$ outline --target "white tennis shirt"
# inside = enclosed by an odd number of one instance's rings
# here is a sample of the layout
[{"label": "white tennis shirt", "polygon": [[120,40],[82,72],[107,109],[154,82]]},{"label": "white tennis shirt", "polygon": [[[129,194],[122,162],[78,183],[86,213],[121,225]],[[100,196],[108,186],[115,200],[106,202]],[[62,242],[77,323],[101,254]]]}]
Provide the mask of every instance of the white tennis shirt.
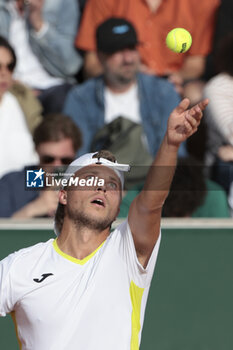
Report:
[{"label": "white tennis shirt", "polygon": [[160,236],[155,246],[146,269],[142,267],[137,258],[132,237],[128,223],[124,221],[107,239],[98,249],[83,260],[76,259],[62,252],[58,247],[54,239],[18,251],[10,255],[0,262],[0,315],[4,316],[8,313],[12,313],[17,326],[18,337],[22,350],[138,350],[140,341],[146,303],[160,242]]}]

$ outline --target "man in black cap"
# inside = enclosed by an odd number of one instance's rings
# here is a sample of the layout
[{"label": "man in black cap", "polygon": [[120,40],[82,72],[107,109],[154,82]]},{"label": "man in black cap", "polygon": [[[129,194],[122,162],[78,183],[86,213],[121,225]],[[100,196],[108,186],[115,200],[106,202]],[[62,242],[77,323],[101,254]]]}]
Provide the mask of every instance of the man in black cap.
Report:
[{"label": "man in black cap", "polygon": [[97,28],[96,35],[96,39],[98,50],[98,57],[103,67],[105,83],[109,89],[116,93],[128,91],[136,82],[136,74],[139,69],[140,60],[137,46],[139,43],[137,39],[137,35],[135,30],[131,23],[119,18],[111,18],[104,22]]},{"label": "man in black cap", "polygon": [[[75,87],[70,91],[66,100],[64,112],[74,120],[82,132],[84,141],[83,146],[79,151],[79,155],[86,153],[91,151],[91,144],[96,132],[102,128],[107,124],[112,122],[119,116],[123,117],[134,123],[142,125],[142,139],[144,136],[145,144],[149,153],[153,156],[157,153],[166,129],[168,116],[175,106],[179,103],[180,99],[172,84],[167,81],[156,76],[139,73],[140,59],[138,48],[139,43],[136,31],[132,23],[122,18],[110,18],[100,24],[96,31],[96,40],[99,59],[103,67],[104,74],[96,78],[90,79],[83,84]],[[185,149],[181,147],[181,154]]]}]

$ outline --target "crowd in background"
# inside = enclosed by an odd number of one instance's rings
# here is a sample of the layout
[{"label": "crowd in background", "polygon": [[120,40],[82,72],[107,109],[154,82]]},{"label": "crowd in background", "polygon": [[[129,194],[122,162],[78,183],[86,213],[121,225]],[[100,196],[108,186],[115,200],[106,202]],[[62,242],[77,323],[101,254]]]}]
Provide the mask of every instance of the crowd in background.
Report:
[{"label": "crowd in background", "polygon": [[[229,0],[202,0],[198,5],[195,0],[0,0],[0,217],[12,217],[21,218],[53,216],[57,205],[56,192],[43,190],[31,192],[25,191],[24,181],[25,167],[39,167],[67,165],[78,155],[108,147],[120,162],[128,162],[137,168],[127,180],[120,216],[126,216],[131,201],[142,187],[147,167],[158,150],[165,131],[169,115],[183,97],[188,97],[193,105],[206,96],[210,100],[200,129],[189,141],[180,148],[177,171],[172,186],[172,190],[165,203],[163,215],[167,217],[229,217],[233,208],[233,12],[233,3]],[[167,48],[165,42],[167,33],[178,26],[186,29],[192,34],[192,46],[186,53],[177,54]]]}]

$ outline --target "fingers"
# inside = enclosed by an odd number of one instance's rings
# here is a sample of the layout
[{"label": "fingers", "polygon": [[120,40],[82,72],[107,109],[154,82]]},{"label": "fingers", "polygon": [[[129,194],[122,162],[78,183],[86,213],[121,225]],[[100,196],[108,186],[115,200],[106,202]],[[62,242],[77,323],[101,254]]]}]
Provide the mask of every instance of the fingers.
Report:
[{"label": "fingers", "polygon": [[[176,112],[181,113],[187,110],[190,104],[190,100],[188,98],[184,98],[180,103],[175,109]],[[198,114],[201,110],[202,112],[206,107],[208,105],[209,101],[208,99],[205,99],[203,100],[191,108],[190,111],[193,110],[195,110]]]},{"label": "fingers", "polygon": [[184,124],[188,135],[190,136],[196,132],[197,131],[200,124],[201,119],[203,116],[203,114],[201,108],[198,106],[196,106],[193,108],[185,114],[185,122]]},{"label": "fingers", "polygon": [[198,125],[199,127],[200,122],[196,122],[194,119],[194,121],[192,120],[188,120],[187,117],[184,123],[186,136],[189,137],[193,134],[198,130]]},{"label": "fingers", "polygon": [[188,108],[190,104],[190,100],[188,98],[184,98],[186,99],[183,99],[177,107],[176,107],[174,111],[178,113],[179,114],[184,112]]},{"label": "fingers", "polygon": [[184,124],[186,131],[186,133],[188,137],[192,134],[196,132],[198,128],[197,126],[193,125],[192,124],[189,120],[185,120]]},{"label": "fingers", "polygon": [[194,108],[198,106],[201,110],[202,111],[205,109],[209,102],[209,100],[207,99],[205,99],[203,100],[196,105],[195,104]]},{"label": "fingers", "polygon": [[208,105],[209,101],[210,100],[206,99],[200,102],[196,105],[191,108],[188,112],[190,112],[186,114],[191,116],[197,120],[199,120],[200,121],[203,115],[203,112],[207,105]]},{"label": "fingers", "polygon": [[209,99],[204,99],[206,100],[201,101],[199,105],[199,107],[202,109],[200,110],[204,110],[207,106],[209,102]]}]

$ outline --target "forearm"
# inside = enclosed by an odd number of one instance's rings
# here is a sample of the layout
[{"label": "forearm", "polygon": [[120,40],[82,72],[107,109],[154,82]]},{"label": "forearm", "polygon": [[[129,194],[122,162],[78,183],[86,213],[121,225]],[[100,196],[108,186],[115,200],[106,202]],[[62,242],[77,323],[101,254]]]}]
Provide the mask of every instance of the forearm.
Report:
[{"label": "forearm", "polygon": [[22,208],[20,209],[12,215],[12,218],[16,218],[23,219],[32,218],[40,215],[41,214],[41,210],[38,210],[37,204],[37,200],[34,201],[29,203]]},{"label": "forearm", "polygon": [[202,112],[208,104],[208,100],[203,101],[189,109],[190,100],[184,98],[180,103],[173,111],[170,115],[168,122],[166,133],[155,159],[150,169],[143,189],[139,195],[135,198],[130,207],[128,218],[138,257],[141,263],[145,266],[149,258],[154,245],[159,235],[160,227],[160,221],[163,204],[168,194],[171,185],[177,162],[177,157],[179,146],[196,131],[200,123],[203,114]]},{"label": "forearm", "polygon": [[161,146],[149,171],[144,185],[143,190],[140,194],[139,202],[145,203],[148,210],[154,210],[162,207],[165,200],[168,194],[173,177],[175,170],[177,162],[177,157],[179,146],[174,146],[169,144],[167,134],[166,134],[161,145]]},{"label": "forearm", "polygon": [[95,52],[93,51],[89,51],[85,53],[84,63],[84,67],[85,77],[88,78],[94,77],[99,75],[103,73],[103,69],[101,65]]},{"label": "forearm", "polygon": [[157,209],[162,207],[165,200],[168,194],[175,170],[177,161],[178,150],[180,145],[197,130],[203,115],[202,111],[204,110],[208,103],[207,99],[194,106],[188,110],[190,102],[188,99],[184,99],[171,114],[168,121],[168,124],[166,133],[156,157],[149,171],[143,190],[139,196],[139,199],[137,205],[144,207],[146,212],[152,212]]},{"label": "forearm", "polygon": [[179,72],[179,74],[183,80],[195,79],[201,77],[202,73],[203,74],[205,66],[205,57],[201,56],[190,56],[185,59],[182,69]]}]

